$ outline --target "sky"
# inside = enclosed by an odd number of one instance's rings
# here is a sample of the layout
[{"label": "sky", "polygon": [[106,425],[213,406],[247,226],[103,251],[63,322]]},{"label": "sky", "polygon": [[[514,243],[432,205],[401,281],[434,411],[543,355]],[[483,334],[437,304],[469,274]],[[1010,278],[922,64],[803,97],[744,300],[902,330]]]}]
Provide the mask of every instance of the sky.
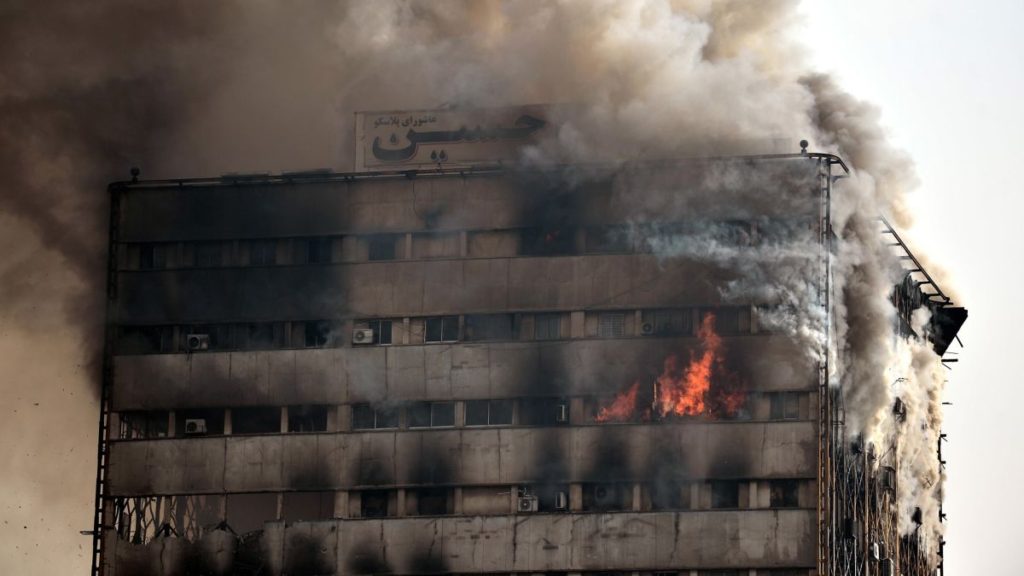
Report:
[{"label": "sky", "polygon": [[1014,331],[1024,320],[1024,309],[1016,304],[1017,288],[1024,283],[1021,254],[1020,214],[1024,204],[1024,184],[1014,171],[1024,149],[1024,64],[1020,61],[1024,51],[1024,2],[993,0],[974,2],[903,0],[899,2],[819,0],[805,3],[803,34],[816,68],[837,75],[846,90],[879,106],[893,141],[913,156],[921,183],[913,201],[917,223],[902,235],[927,251],[931,259],[951,272],[952,288],[971,314],[960,334],[964,347],[948,383],[944,454],[947,464],[946,512],[948,516],[946,574],[1024,575],[1024,559],[1019,542],[1024,506],[1018,496],[1023,470],[1024,429],[1015,416],[1024,399],[1024,388],[1013,364],[1022,354]]}]

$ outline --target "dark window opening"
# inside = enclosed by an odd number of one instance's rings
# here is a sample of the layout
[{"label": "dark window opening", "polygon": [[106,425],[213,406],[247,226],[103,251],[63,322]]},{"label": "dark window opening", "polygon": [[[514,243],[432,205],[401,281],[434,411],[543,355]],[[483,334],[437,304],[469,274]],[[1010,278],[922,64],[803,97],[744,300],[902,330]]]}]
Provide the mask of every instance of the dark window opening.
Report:
[{"label": "dark window opening", "polygon": [[592,253],[626,253],[631,252],[632,248],[631,238],[627,229],[619,226],[614,226],[610,227],[598,227],[588,228],[586,234],[586,251]]},{"label": "dark window opening", "polygon": [[[729,306],[731,307],[722,307],[704,312],[706,314],[713,314],[715,317],[714,327],[716,332],[720,335],[737,335],[745,332],[749,332],[749,311],[744,308]],[[741,324],[741,318],[746,315],[746,330],[743,330]]]},{"label": "dark window opening", "polygon": [[352,417],[353,429],[358,430],[378,429],[397,428],[399,423],[399,411],[395,408],[380,408],[376,409],[370,404],[352,404],[353,418]]},{"label": "dark window opening", "polygon": [[194,265],[197,267],[217,267],[222,265],[222,256],[223,248],[221,242],[203,242],[195,245],[194,258]]},{"label": "dark window opening", "polygon": [[364,518],[380,518],[394,516],[394,511],[390,505],[392,498],[392,492],[387,490],[368,490],[360,493],[360,516]]},{"label": "dark window opening", "polygon": [[781,392],[770,395],[770,418],[773,420],[794,420],[799,418],[800,406],[800,395],[796,392]]},{"label": "dark window opening", "polygon": [[247,344],[246,348],[255,350],[266,349],[282,348],[282,337],[283,333],[278,323],[268,323],[252,323],[248,324],[247,337]]},{"label": "dark window opening", "polygon": [[513,400],[476,400],[465,402],[466,426],[508,425],[512,425],[513,409]]},{"label": "dark window opening", "polygon": [[283,494],[282,511],[282,519],[286,522],[309,521],[328,520],[333,518],[334,498],[334,492],[287,492]]},{"label": "dark window opening", "polygon": [[316,264],[329,263],[331,260],[331,243],[330,238],[324,237],[313,237],[305,240],[305,262],[309,264]]},{"label": "dark window opening", "polygon": [[195,409],[191,410],[175,411],[175,435],[179,437],[188,436],[219,435],[224,433],[224,409]]},{"label": "dark window opening", "polygon": [[443,317],[434,317],[425,319],[425,330],[424,341],[429,343],[434,342],[454,342],[458,340],[459,330],[458,316],[445,316]]},{"label": "dark window opening", "polygon": [[583,491],[582,510],[587,511],[604,511],[629,510],[632,506],[632,490],[630,486],[614,483],[600,483],[598,484],[583,484]]},{"label": "dark window opening", "polygon": [[383,261],[396,259],[397,253],[397,242],[400,235],[390,234],[384,234],[368,237],[368,259],[371,261]]},{"label": "dark window opening", "polygon": [[258,434],[279,433],[281,429],[281,410],[277,407],[246,407],[232,409],[232,434]]},{"label": "dark window opening", "polygon": [[520,401],[519,424],[526,426],[552,426],[569,424],[569,401],[561,398],[527,398]]},{"label": "dark window opening", "polygon": [[161,244],[148,243],[139,245],[139,269],[143,270],[162,269],[166,267],[166,246]]},{"label": "dark window opening", "polygon": [[409,427],[413,428],[424,427],[447,427],[454,426],[454,403],[450,402],[417,402],[410,405],[408,410],[409,422]]},{"label": "dark window opening", "polygon": [[276,262],[277,244],[276,240],[258,240],[250,242],[249,247],[249,264],[254,266],[267,265],[274,265]]},{"label": "dark window opening", "polygon": [[331,321],[322,320],[318,321],[308,321],[304,323],[304,343],[305,347],[325,347],[329,345],[332,339],[333,327]]},{"label": "dark window opening", "polygon": [[514,314],[488,314],[486,315],[466,315],[465,320],[465,341],[482,341],[511,340],[515,338],[514,321]]},{"label": "dark window opening", "polygon": [[690,310],[684,309],[676,309],[672,310],[651,310],[642,312],[641,333],[645,335],[672,336],[692,334],[692,314]]},{"label": "dark window opening", "polygon": [[167,411],[137,411],[133,412],[119,412],[119,439],[139,439],[162,438],[168,436],[169,417]]},{"label": "dark window opening", "polygon": [[790,508],[799,506],[799,480],[773,480],[769,482],[770,490],[770,506],[773,508]]},{"label": "dark window opening", "polygon": [[368,326],[373,332],[372,344],[392,344],[392,320],[371,320],[367,322]]},{"label": "dark window opening", "polygon": [[288,406],[288,432],[323,432],[327,430],[328,411],[330,407],[323,405],[301,405],[299,406]]},{"label": "dark window opening", "polygon": [[715,509],[732,508],[738,508],[739,504],[739,482],[735,481],[713,481],[711,484],[711,507]]},{"label": "dark window opening", "polygon": [[543,256],[568,255],[576,253],[574,231],[571,227],[549,227],[547,228],[529,228],[521,230],[521,248],[520,253],[524,255]]},{"label": "dark window opening", "polygon": [[651,506],[653,510],[687,510],[691,508],[691,493],[689,484],[665,480],[666,481],[656,482],[651,485],[650,490]]},{"label": "dark window opening", "polygon": [[450,513],[449,506],[448,489],[444,488],[431,488],[429,489],[421,489],[415,490],[416,502],[416,511],[418,515],[444,515]]},{"label": "dark window opening", "polygon": [[117,353],[122,354],[145,354],[165,352],[173,352],[175,348],[173,338],[173,328],[168,326],[121,326],[118,331]]},{"label": "dark window opening", "polygon": [[560,338],[561,314],[538,314],[534,316],[534,340],[555,340]]},{"label": "dark window opening", "polygon": [[625,330],[625,313],[602,313],[598,315],[598,336],[602,338],[620,338],[624,336]]}]

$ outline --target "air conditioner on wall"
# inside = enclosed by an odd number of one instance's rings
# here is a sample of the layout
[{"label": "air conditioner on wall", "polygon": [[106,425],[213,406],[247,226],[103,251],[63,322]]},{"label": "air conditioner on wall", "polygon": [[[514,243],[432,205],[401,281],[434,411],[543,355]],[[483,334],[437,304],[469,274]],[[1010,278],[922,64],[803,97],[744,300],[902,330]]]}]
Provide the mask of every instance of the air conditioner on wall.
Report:
[{"label": "air conditioner on wall", "polygon": [[195,333],[186,335],[186,344],[188,351],[208,350],[210,345],[210,338],[208,334],[203,334]]},{"label": "air conditioner on wall", "polygon": [[645,322],[641,324],[641,334],[646,336],[649,335],[653,335],[655,332],[655,325],[651,322]]},{"label": "air conditioner on wall", "polygon": [[353,332],[352,343],[357,345],[368,344],[372,344],[374,339],[374,331],[371,329],[355,329]]},{"label": "air conditioner on wall", "polygon": [[207,425],[205,419],[185,419],[185,434],[190,435],[198,435],[207,433]]},{"label": "air conditioner on wall", "polygon": [[522,513],[529,512],[537,512],[538,508],[538,500],[536,496],[520,496],[517,500],[517,510]]}]

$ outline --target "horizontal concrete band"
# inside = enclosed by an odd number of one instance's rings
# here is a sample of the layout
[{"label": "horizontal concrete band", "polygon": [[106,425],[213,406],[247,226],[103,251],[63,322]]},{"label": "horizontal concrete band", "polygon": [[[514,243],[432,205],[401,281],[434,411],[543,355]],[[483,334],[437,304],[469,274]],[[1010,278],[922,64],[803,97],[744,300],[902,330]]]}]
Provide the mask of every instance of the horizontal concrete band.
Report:
[{"label": "horizontal concrete band", "polygon": [[[751,510],[743,511],[643,512],[623,513],[372,519],[265,524],[259,550],[269,574],[360,574],[383,573],[404,574],[544,572],[598,570],[639,570],[812,567],[815,561],[815,512],[811,510]],[[117,565],[116,574],[176,574],[176,568],[197,558],[211,567],[230,567],[235,554],[236,538],[227,532],[213,531],[194,544],[177,538],[159,538],[144,546],[129,544],[108,531],[107,549]]]},{"label": "horizontal concrete band", "polygon": [[[634,381],[651,382],[661,373],[665,358],[673,354],[684,360],[701,346],[696,338],[635,338],[475,344],[466,343],[289,350],[123,356],[114,358],[113,405],[114,411],[206,407],[318,404],[420,400],[486,399],[580,395],[612,395],[629,387]],[[752,335],[725,339],[723,354],[727,364],[748,390],[817,390],[817,372],[804,348],[787,336]]]},{"label": "horizontal concrete band", "polygon": [[684,479],[814,478],[816,474],[817,435],[813,421],[762,423],[701,423],[553,428],[461,429],[174,439],[111,443],[108,493],[109,497],[301,490],[342,490],[384,486],[471,485],[630,481],[640,482],[658,478]]}]

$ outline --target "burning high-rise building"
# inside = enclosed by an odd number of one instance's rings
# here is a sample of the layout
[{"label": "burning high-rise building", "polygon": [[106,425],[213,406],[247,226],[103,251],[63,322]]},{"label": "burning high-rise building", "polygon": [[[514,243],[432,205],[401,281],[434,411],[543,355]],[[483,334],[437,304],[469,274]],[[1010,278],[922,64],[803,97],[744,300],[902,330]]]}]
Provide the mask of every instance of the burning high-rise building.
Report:
[{"label": "burning high-rise building", "polygon": [[94,560],[97,574],[673,574],[688,575],[933,574],[941,563],[939,436],[933,391],[918,380],[932,372],[967,314],[946,297],[882,219],[877,240],[901,251],[892,261],[913,263],[892,291],[893,314],[875,317],[910,360],[882,399],[858,397],[857,367],[838,368],[865,333],[849,306],[836,292],[860,289],[863,278],[833,274],[832,187],[848,173],[841,157],[810,152],[655,160],[625,164],[544,164],[535,148],[552,122],[542,107],[469,112],[374,113],[358,115],[356,171],[228,175],[217,178],[112,183],[108,330],[105,360]]}]

